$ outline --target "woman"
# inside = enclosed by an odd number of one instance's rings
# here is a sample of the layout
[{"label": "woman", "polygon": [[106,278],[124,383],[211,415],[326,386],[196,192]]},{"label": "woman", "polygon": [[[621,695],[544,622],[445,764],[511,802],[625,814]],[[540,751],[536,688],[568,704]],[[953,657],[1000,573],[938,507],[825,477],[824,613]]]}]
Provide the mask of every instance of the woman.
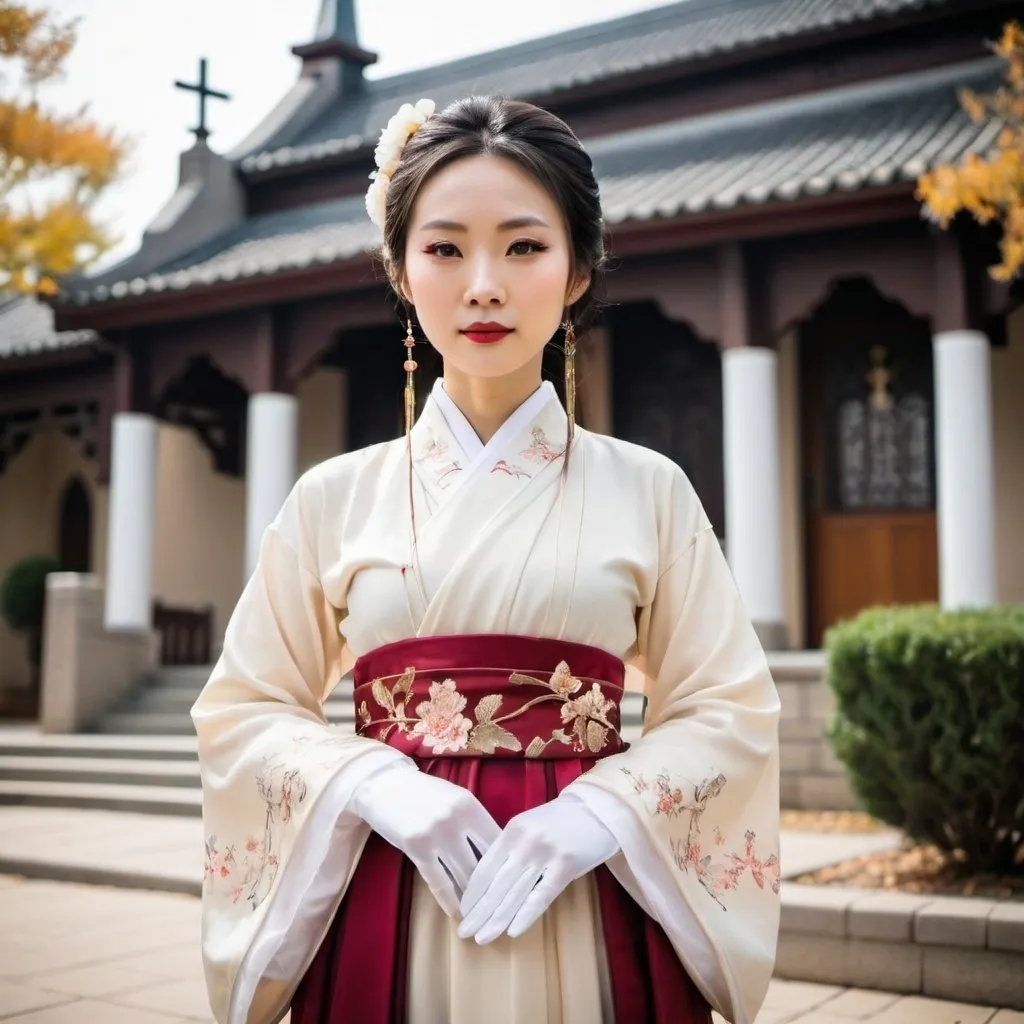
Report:
[{"label": "woman", "polygon": [[[711,1005],[738,1024],[751,1024],[763,998],[773,965],[779,912],[777,698],[764,658],[706,515],[684,474],[666,457],[573,427],[575,330],[586,318],[603,260],[600,199],[588,156],[563,121],[527,103],[471,97],[436,115],[429,100],[402,109],[382,135],[367,208],[383,232],[383,258],[392,285],[406,308],[407,437],[332,459],[304,474],[263,539],[260,559],[227,628],[222,657],[193,710],[203,776],[207,853],[203,952],[217,1021],[277,1022],[291,1001],[293,1024],[386,1024],[707,1022]],[[625,660],[643,659],[649,703],[643,737],[628,747],[618,733]],[[412,426],[415,324],[443,358],[444,373]],[[357,729],[346,735],[326,725],[321,704],[353,659]],[[564,329],[568,416],[541,372],[543,348]]]}]

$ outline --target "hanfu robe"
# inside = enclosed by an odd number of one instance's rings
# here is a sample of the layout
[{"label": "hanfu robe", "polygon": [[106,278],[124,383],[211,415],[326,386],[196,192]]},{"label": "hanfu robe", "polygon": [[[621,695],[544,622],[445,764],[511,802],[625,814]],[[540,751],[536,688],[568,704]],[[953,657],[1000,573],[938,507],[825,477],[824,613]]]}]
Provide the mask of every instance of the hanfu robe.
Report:
[{"label": "hanfu robe", "polygon": [[[752,1024],[766,991],[774,961],[779,919],[779,701],[765,659],[707,516],[685,474],[667,458],[641,447],[578,428],[565,471],[566,416],[550,384],[543,384],[483,445],[438,381],[409,437],[339,456],[304,473],[263,538],[259,560],[228,625],[221,657],[192,711],[199,742],[207,855],[203,897],[203,953],[213,1012],[221,1024],[269,1024],[280,1020],[341,905],[370,831],[350,808],[360,782],[407,756],[391,745],[328,725],[321,706],[353,659],[406,638],[498,633],[582,643],[643,666],[648,706],[640,740],[598,762],[567,788],[611,829],[622,849],[606,866],[643,911],[663,929],[680,961],[709,1003],[735,1024]],[[407,1020],[412,1024],[609,1021],[608,970],[592,876],[573,882],[527,933],[483,946],[463,940],[417,875],[409,931]]]}]

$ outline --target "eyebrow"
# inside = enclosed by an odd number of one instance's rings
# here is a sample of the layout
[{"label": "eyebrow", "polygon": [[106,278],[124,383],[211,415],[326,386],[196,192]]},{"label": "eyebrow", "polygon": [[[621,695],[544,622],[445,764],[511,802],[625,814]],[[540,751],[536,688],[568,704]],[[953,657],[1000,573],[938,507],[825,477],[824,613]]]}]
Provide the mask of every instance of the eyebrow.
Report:
[{"label": "eyebrow", "polygon": [[[535,226],[540,227],[550,227],[547,223],[537,216],[526,215],[505,221],[498,225],[498,230],[506,231]],[[437,219],[422,225],[419,229],[420,231],[433,230],[441,230],[466,232],[469,228],[458,222],[441,219]]]}]

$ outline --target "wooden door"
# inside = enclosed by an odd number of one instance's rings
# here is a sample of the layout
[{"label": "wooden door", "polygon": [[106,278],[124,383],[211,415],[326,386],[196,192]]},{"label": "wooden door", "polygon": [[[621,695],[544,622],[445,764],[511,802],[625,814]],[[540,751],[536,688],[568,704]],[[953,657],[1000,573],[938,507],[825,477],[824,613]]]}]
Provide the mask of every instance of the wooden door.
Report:
[{"label": "wooden door", "polygon": [[698,339],[686,326],[667,320],[653,304],[638,304],[612,310],[613,425],[615,436],[648,447],[669,457],[684,469],[702,502],[717,535],[725,536],[721,357],[716,346]]},{"label": "wooden door", "polygon": [[896,304],[885,301],[866,281],[841,283],[826,304],[801,331],[801,379],[809,644],[818,645],[826,628],[870,606],[935,601],[938,596],[938,565],[935,509],[934,406],[931,341],[927,323],[914,318]]},{"label": "wooden door", "polygon": [[87,490],[79,478],[75,477],[67,485],[62,494],[59,519],[58,558],[62,570],[68,572],[87,573],[91,571],[92,537],[92,523],[91,504]]}]

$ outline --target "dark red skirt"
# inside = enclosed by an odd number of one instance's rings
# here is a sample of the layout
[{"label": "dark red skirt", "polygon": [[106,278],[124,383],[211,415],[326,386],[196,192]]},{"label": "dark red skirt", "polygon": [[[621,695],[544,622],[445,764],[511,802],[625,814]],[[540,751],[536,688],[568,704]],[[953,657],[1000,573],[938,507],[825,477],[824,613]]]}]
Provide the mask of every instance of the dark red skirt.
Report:
[{"label": "dark red skirt", "polygon": [[[603,756],[625,749],[618,732],[624,668],[620,660],[589,646],[524,637],[464,636],[407,640],[383,647],[358,660],[354,671],[358,730],[394,745],[417,760],[420,769],[470,789],[502,828],[516,814],[552,799]],[[291,1002],[292,1024],[400,1024],[406,1022],[409,932],[415,867],[395,848],[372,833],[330,929]],[[709,1024],[711,1009],[684,969],[661,927],[646,915],[603,866],[595,872],[616,1024]],[[481,697],[492,708],[497,694],[502,699],[491,717],[503,729],[505,746],[493,747],[495,733],[482,731],[474,712]],[[457,698],[467,698],[454,714],[451,687],[435,686],[453,679]]]}]

